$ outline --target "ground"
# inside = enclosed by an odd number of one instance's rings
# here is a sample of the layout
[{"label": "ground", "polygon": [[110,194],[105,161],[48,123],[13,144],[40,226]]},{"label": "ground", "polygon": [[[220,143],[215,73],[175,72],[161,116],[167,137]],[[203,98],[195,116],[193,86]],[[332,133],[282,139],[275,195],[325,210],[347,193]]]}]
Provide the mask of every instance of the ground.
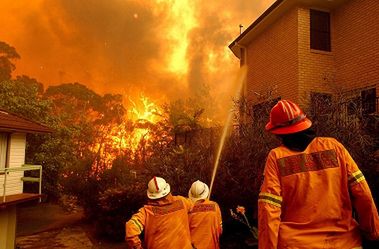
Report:
[{"label": "ground", "polygon": [[94,238],[91,226],[83,221],[83,212],[79,209],[68,211],[56,204],[47,203],[35,204],[31,205],[29,204],[18,208],[16,240],[17,249],[56,249],[60,248],[73,249],[84,249],[88,248],[99,249],[118,249],[125,248],[125,243],[120,243],[116,244],[105,241],[102,241]]},{"label": "ground", "polygon": [[[18,207],[18,212],[17,237],[16,239],[17,249],[82,249],[90,248],[95,249],[117,249],[126,248],[125,243],[113,243],[95,238],[92,227],[83,220],[83,212],[79,209],[68,211],[56,204],[46,203],[38,204],[34,203]],[[232,225],[228,225],[228,221],[224,221],[227,226],[221,239],[222,244],[221,248],[226,249],[253,249],[257,247],[248,247],[242,238],[246,237],[246,230],[243,226],[242,232],[239,232],[241,227],[236,227]]]}]

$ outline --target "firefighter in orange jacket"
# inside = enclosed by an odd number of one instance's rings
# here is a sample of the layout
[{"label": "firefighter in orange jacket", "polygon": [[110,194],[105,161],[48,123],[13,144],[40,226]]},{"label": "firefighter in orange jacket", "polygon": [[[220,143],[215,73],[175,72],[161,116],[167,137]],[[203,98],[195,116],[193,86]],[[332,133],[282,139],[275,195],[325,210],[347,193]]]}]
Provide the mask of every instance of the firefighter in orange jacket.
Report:
[{"label": "firefighter in orange jacket", "polygon": [[[264,179],[258,201],[258,209],[259,249],[268,249],[284,248],[293,249],[311,249],[326,248],[345,249],[362,248],[360,232],[370,239],[379,239],[379,219],[377,210],[368,185],[362,173],[344,146],[333,138],[321,137],[316,137],[310,128],[312,123],[295,103],[287,100],[281,100],[271,109],[270,119],[265,129],[279,136],[282,140],[282,145],[270,151],[266,163],[264,173]],[[358,215],[358,221],[353,218],[352,213],[353,207]]]},{"label": "firefighter in orange jacket", "polygon": [[[126,240],[129,248],[134,249],[140,249],[144,248],[151,249],[192,249],[189,227],[188,214],[192,206],[191,201],[181,196],[173,196],[170,192],[170,186],[163,178],[155,177],[148,182],[147,195],[149,199],[148,203],[135,214],[131,218],[126,224]],[[142,232],[144,230],[144,242],[145,246],[143,247],[139,236]]]},{"label": "firefighter in orange jacket", "polygon": [[222,221],[221,212],[219,207],[217,203],[208,199],[209,195],[209,187],[204,183],[198,180],[193,183],[190,189],[188,194],[190,199],[195,203],[189,215],[189,220],[191,236],[192,243],[196,249],[216,249],[220,248],[219,243],[219,238],[222,232]]}]

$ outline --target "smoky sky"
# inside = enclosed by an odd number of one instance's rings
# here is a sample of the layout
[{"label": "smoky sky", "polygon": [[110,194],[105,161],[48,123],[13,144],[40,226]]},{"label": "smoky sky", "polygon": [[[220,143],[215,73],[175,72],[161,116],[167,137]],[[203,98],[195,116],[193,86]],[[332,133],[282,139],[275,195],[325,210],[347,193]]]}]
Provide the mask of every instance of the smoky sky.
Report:
[{"label": "smoky sky", "polygon": [[13,76],[23,74],[36,78],[46,86],[72,82],[79,82],[100,93],[118,93],[130,95],[138,94],[142,92],[147,96],[159,101],[194,95],[208,94],[217,99],[227,98],[233,84],[232,80],[238,67],[238,61],[226,47],[239,35],[239,24],[243,24],[245,28],[255,20],[274,0],[264,0],[204,1],[196,0],[79,0],[35,0],[31,1],[15,0],[1,0],[0,17],[0,40],[16,48],[21,57],[16,63],[17,68]]}]

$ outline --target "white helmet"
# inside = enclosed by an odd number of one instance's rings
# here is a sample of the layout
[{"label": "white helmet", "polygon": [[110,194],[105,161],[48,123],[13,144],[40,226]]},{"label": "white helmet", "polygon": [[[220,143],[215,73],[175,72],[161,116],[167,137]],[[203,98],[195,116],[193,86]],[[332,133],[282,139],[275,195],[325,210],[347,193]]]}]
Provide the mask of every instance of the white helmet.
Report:
[{"label": "white helmet", "polygon": [[148,184],[147,195],[149,199],[158,199],[164,197],[170,193],[170,186],[163,178],[159,177],[152,177],[154,178],[150,180]]},{"label": "white helmet", "polygon": [[191,200],[195,202],[196,201],[202,199],[207,199],[209,195],[209,187],[204,183],[198,180],[192,184],[192,185],[189,191],[188,195]]}]

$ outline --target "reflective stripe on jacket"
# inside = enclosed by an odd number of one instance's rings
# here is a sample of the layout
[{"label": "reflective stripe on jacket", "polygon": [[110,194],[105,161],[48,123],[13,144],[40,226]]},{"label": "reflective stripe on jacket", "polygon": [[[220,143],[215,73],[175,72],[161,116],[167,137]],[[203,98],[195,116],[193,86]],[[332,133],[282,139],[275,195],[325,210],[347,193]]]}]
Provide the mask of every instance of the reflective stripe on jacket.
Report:
[{"label": "reflective stripe on jacket", "polygon": [[209,200],[201,200],[196,202],[189,216],[191,239],[193,244],[196,249],[219,249],[219,238],[222,232],[222,221],[221,212],[219,207],[217,203]]},{"label": "reflective stripe on jacket", "polygon": [[[299,249],[344,248],[348,249],[361,247],[360,229],[369,237],[374,238],[379,237],[379,217],[369,188],[362,173],[343,145],[333,138],[320,138],[316,137],[303,152],[295,152],[281,146],[269,152],[264,173],[264,180],[258,200],[259,244],[259,249],[294,248]],[[353,206],[359,215],[359,230],[357,221],[352,217]]]},{"label": "reflective stripe on jacket", "polygon": [[188,214],[193,204],[187,199],[181,196],[172,196],[171,194],[162,200],[156,201],[151,201],[143,207],[135,214],[131,218],[126,224],[126,240],[129,248],[138,249],[142,248],[141,241],[138,236],[144,231],[144,242],[147,249],[160,249],[164,248],[171,249],[176,249],[180,248],[187,249],[192,249],[190,235],[188,218]]}]

